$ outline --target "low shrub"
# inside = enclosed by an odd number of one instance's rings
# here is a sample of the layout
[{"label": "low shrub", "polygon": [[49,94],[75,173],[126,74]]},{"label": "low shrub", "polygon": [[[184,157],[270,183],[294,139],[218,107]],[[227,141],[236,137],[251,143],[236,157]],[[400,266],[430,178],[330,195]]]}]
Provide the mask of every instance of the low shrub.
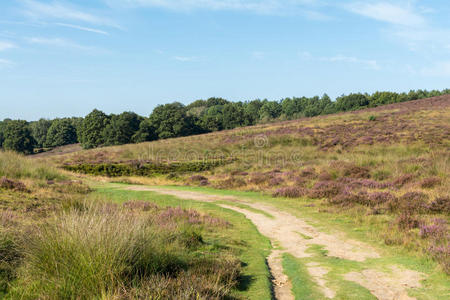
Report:
[{"label": "low shrub", "polygon": [[0,178],[0,188],[5,189],[11,190],[24,192],[28,191],[24,183],[21,182],[16,180],[12,180],[5,177],[1,177],[3,178]]},{"label": "low shrub", "polygon": [[331,181],[318,181],[313,187],[313,188],[308,191],[308,196],[312,198],[323,198],[332,197],[337,195],[341,193],[345,186],[342,184],[337,182]]},{"label": "low shrub", "polygon": [[272,197],[278,197],[293,198],[297,198],[305,195],[306,193],[304,189],[300,187],[292,186],[294,187],[285,187],[277,189],[272,195],[274,196]]},{"label": "low shrub", "polygon": [[430,203],[428,207],[431,212],[438,213],[450,214],[450,197],[446,197],[442,196],[444,197],[437,197],[434,201]]},{"label": "low shrub", "polygon": [[419,228],[420,225],[422,221],[415,215],[410,213],[410,212],[405,211],[407,212],[403,212],[396,218],[395,222],[399,228],[403,230],[407,230],[415,228]]},{"label": "low shrub", "polygon": [[447,233],[447,224],[445,220],[437,218],[437,219],[432,220],[434,221],[430,224],[421,224],[420,229],[420,236],[423,238],[429,238],[437,240],[444,238]]},{"label": "low shrub", "polygon": [[440,184],[441,184],[441,179],[438,177],[429,177],[431,178],[427,178],[423,179],[420,183],[420,186],[423,188],[432,188]]}]

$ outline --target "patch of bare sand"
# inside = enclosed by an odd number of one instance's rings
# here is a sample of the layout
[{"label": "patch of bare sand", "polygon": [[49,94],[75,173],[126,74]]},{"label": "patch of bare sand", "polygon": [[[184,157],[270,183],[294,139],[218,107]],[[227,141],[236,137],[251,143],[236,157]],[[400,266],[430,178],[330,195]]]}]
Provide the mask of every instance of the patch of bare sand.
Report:
[{"label": "patch of bare sand", "polygon": [[392,272],[385,272],[369,269],[364,270],[360,272],[352,272],[345,274],[344,279],[355,282],[366,288],[375,296],[380,300],[410,300],[415,298],[408,296],[407,289],[418,288],[421,286],[420,281],[424,279],[424,274],[411,270],[401,269],[395,266],[392,266]]}]

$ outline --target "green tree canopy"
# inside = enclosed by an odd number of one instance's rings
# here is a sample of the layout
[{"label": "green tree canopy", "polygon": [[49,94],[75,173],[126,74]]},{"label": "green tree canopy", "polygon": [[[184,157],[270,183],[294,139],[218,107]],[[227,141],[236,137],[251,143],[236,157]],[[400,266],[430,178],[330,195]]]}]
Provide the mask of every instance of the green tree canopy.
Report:
[{"label": "green tree canopy", "polygon": [[47,133],[52,124],[52,121],[47,119],[42,118],[38,120],[38,121],[30,123],[31,132],[33,137],[36,142],[36,146],[39,147],[44,147],[46,142],[47,137]]},{"label": "green tree canopy", "polygon": [[77,139],[76,130],[72,123],[69,119],[55,119],[49,129],[47,135],[45,145],[47,147],[54,147],[77,143]]},{"label": "green tree canopy", "polygon": [[81,143],[83,148],[86,149],[94,148],[104,144],[105,143],[104,134],[103,135],[104,128],[109,124],[109,119],[107,115],[99,110],[95,109],[85,117],[81,126]]},{"label": "green tree canopy", "polygon": [[29,154],[33,152],[33,147],[35,142],[31,134],[31,130],[27,121],[21,120],[13,120],[7,122],[4,131],[4,138],[3,147],[8,150],[12,150],[18,152]]},{"label": "green tree canopy", "polygon": [[133,112],[124,112],[119,115],[112,115],[109,124],[105,128],[104,133],[105,145],[118,145],[130,143],[134,134],[139,130],[142,119],[144,119]]},{"label": "green tree canopy", "polygon": [[187,116],[186,107],[182,104],[178,102],[168,104],[162,105],[157,106],[152,113],[149,118],[150,125],[154,128],[156,133],[158,137],[162,139],[175,137],[184,136],[200,132],[195,126],[194,121],[191,117]]}]

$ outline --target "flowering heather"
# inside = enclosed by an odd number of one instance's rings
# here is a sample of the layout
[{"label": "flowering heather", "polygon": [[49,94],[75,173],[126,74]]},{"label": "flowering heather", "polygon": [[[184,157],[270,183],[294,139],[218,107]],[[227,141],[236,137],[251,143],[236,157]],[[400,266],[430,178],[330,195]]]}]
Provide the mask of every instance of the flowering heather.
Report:
[{"label": "flowering heather", "polygon": [[159,210],[159,206],[154,203],[147,201],[139,201],[136,200],[132,201],[128,201],[123,204],[124,207],[130,210],[135,211],[142,211]]},{"label": "flowering heather", "polygon": [[319,181],[314,185],[312,189],[309,190],[308,195],[312,198],[323,198],[335,196],[339,194],[343,190],[345,186],[342,184],[337,182],[331,181]]},{"label": "flowering heather", "polygon": [[434,200],[434,201],[430,203],[428,207],[431,212],[437,213],[441,213],[450,214],[450,197],[439,197]]},{"label": "flowering heather", "polygon": [[407,230],[415,228],[418,228],[422,222],[417,216],[410,213],[411,212],[404,211],[406,212],[403,212],[397,217],[395,221],[397,225],[400,229]]},{"label": "flowering heather", "polygon": [[447,274],[450,274],[450,244],[447,244],[442,246],[440,245],[434,245],[430,246],[428,250],[432,257],[433,257],[440,263],[444,270]]},{"label": "flowering heather", "polygon": [[9,179],[5,177],[1,177],[3,178],[0,178],[0,188],[18,191],[26,192],[27,190],[26,186],[22,182],[14,180]]},{"label": "flowering heather", "polygon": [[371,193],[368,195],[368,199],[371,205],[378,205],[384,203],[396,201],[396,197],[390,193],[388,192],[373,192],[375,193]]},{"label": "flowering heather", "polygon": [[270,178],[269,185],[272,186],[276,186],[282,184],[284,182],[283,178],[279,177],[275,177],[271,179]]},{"label": "flowering heather", "polygon": [[397,187],[401,187],[410,182],[414,179],[414,175],[410,174],[406,174],[399,177],[392,181],[392,185]]},{"label": "flowering heather", "polygon": [[276,190],[273,194],[274,197],[280,197],[293,198],[297,198],[305,195],[305,191],[303,188],[299,187],[284,187]]},{"label": "flowering heather", "polygon": [[420,236],[423,238],[431,238],[437,240],[441,239],[445,237],[448,231],[447,222],[443,219],[437,218],[436,217],[431,224],[422,224],[420,227]]},{"label": "flowering heather", "polygon": [[300,176],[305,178],[312,179],[317,177],[317,174],[314,168],[310,167],[307,168],[302,170],[300,174]]},{"label": "flowering heather", "polygon": [[406,211],[415,212],[421,212],[427,209],[426,199],[429,197],[427,195],[421,192],[407,192],[399,198],[399,208]]},{"label": "flowering heather", "polygon": [[432,188],[436,186],[441,184],[441,179],[438,177],[429,177],[431,178],[427,178],[423,179],[420,183],[420,186],[423,188]]}]

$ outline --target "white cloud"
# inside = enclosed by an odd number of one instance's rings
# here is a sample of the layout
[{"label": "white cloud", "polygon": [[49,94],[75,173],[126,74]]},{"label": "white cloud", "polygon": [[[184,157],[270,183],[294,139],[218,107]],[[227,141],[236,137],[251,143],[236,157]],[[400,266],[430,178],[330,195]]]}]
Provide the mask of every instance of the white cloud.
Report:
[{"label": "white cloud", "polygon": [[67,4],[63,4],[57,1],[53,1],[48,3],[44,3],[33,0],[23,0],[24,10],[24,14],[32,18],[37,19],[47,19],[70,20],[99,25],[110,26],[110,27],[121,28],[117,24],[110,20],[109,19],[84,12],[72,6]]},{"label": "white cloud", "polygon": [[381,69],[376,60],[372,60],[362,59],[355,57],[346,56],[340,55],[336,55],[338,56],[328,57],[323,57],[319,60],[331,62],[341,62],[346,63],[357,64],[362,65],[370,69],[377,70]]},{"label": "white cloud", "polygon": [[64,27],[66,27],[80,30],[104,35],[109,35],[109,33],[105,31],[93,28],[85,27],[72,24],[62,23],[56,23],[56,25]]},{"label": "white cloud", "polygon": [[261,51],[255,51],[251,53],[251,56],[255,59],[260,60],[264,59],[265,55],[265,53]]},{"label": "white cloud", "polygon": [[303,10],[304,7],[316,7],[320,4],[318,0],[103,0],[111,6],[147,7],[154,7],[177,11],[208,10],[219,11],[223,10],[242,11],[265,14],[269,14],[292,13],[295,9],[299,13],[316,20],[323,20],[327,18],[325,15],[317,11],[309,10]]},{"label": "white cloud", "polygon": [[450,77],[450,61],[441,61],[443,62],[438,62],[434,64],[434,65],[430,67],[426,67],[421,70],[421,74],[425,76],[440,77]]},{"label": "white cloud", "polygon": [[413,8],[407,5],[403,6],[393,4],[386,2],[370,3],[366,3],[359,2],[345,6],[354,13],[367,17],[380,21],[385,22],[392,24],[407,26],[423,26],[426,22],[423,16],[416,12],[415,12]]},{"label": "white cloud", "polygon": [[173,59],[174,59],[181,62],[189,62],[196,61],[197,59],[196,57],[192,57],[180,56],[174,56]]},{"label": "white cloud", "polygon": [[87,51],[90,50],[94,50],[94,48],[81,45],[78,44],[70,40],[65,39],[61,38],[51,38],[35,37],[31,37],[33,38],[28,38],[27,41],[32,44],[36,44],[50,46],[57,47],[68,48]]},{"label": "white cloud", "polygon": [[0,51],[4,51],[9,49],[16,48],[16,45],[12,43],[4,41],[0,41]]},{"label": "white cloud", "polygon": [[13,62],[9,60],[3,59],[0,58],[0,68],[6,67],[10,67],[14,65],[14,63]]}]

